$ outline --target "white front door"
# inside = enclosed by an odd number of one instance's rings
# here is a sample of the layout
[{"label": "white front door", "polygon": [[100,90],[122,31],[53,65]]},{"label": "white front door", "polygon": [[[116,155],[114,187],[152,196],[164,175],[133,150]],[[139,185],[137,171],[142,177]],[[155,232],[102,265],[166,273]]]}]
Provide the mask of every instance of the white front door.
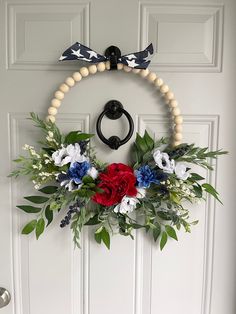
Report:
[{"label": "white front door", "polygon": [[[234,137],[235,93],[234,89],[236,44],[235,39],[236,0],[224,0],[223,4],[215,0],[208,3],[174,0],[171,4],[157,1],[115,0],[68,1],[2,0],[0,10],[0,80],[1,84],[0,117],[1,132],[0,193],[0,286],[10,291],[12,299],[9,305],[0,309],[1,314],[215,314],[234,314],[236,310],[235,299],[235,272],[236,248],[232,244],[235,237],[235,199],[234,194],[235,168],[233,157],[236,150]],[[117,45],[124,54],[142,50],[152,41],[155,52],[150,68],[166,81],[178,98],[184,118],[184,141],[215,149],[221,147],[230,151],[230,155],[220,158],[215,173],[203,173],[220,192],[224,207],[209,197],[205,203],[192,208],[192,217],[201,221],[190,234],[180,233],[179,242],[170,241],[162,253],[143,232],[136,231],[135,240],[115,235],[112,239],[110,251],[96,243],[88,229],[83,233],[81,250],[74,250],[69,228],[61,231],[59,225],[64,213],[60,213],[38,242],[33,236],[21,236],[20,230],[29,217],[15,208],[22,203],[22,198],[32,192],[30,184],[25,180],[11,180],[7,178],[12,166],[11,160],[21,153],[21,147],[26,143],[34,145],[40,134],[27,118],[31,111],[44,114],[58,85],[81,66],[79,62],[58,63],[57,59],[64,50],[77,40],[103,54],[106,48],[112,44]],[[57,124],[64,130],[79,129],[95,133],[95,123],[106,102],[112,99],[119,100],[134,119],[136,132],[141,132],[146,128],[161,137],[166,131],[168,122],[164,103],[158,93],[149,83],[132,74],[110,71],[87,78],[73,88],[63,101]],[[112,151],[95,138],[99,158],[109,162],[126,161],[131,141],[117,151]],[[104,134],[125,136],[127,129],[125,119],[112,123],[106,119],[104,123]]]}]

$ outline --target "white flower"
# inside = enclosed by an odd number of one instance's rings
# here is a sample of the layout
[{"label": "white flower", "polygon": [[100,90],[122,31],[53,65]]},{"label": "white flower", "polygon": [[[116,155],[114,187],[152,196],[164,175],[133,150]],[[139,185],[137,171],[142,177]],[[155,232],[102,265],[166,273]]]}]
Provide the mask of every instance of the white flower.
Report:
[{"label": "white flower", "polygon": [[68,180],[66,185],[65,183],[65,189],[66,187],[69,191],[78,190],[81,188],[82,184],[74,186],[76,185],[74,184],[73,180],[70,180],[68,183]]},{"label": "white flower", "polygon": [[140,199],[144,198],[146,195],[146,189],[142,188],[137,188],[137,193],[136,197]]},{"label": "white flower", "polygon": [[139,203],[138,199],[136,198],[125,196],[124,196],[120,204],[119,204],[114,208],[114,212],[117,213],[119,213],[118,212],[123,214],[132,212],[136,207],[137,203]]},{"label": "white flower", "polygon": [[179,162],[177,163],[176,164],[175,169],[175,173],[178,179],[185,180],[189,177],[189,173],[186,171],[187,169],[186,165],[184,163],[180,162]]},{"label": "white flower", "polygon": [[172,160],[169,159],[169,155],[166,153],[159,151],[161,150],[156,149],[153,154],[153,157],[158,167],[163,170],[163,172],[169,173],[173,173],[174,171],[175,166],[175,162],[172,158]]},{"label": "white flower", "polygon": [[96,168],[95,167],[91,167],[87,172],[87,175],[91,176],[94,180],[98,177],[98,172]]},{"label": "white flower", "polygon": [[52,131],[48,131],[48,136],[51,138],[53,138],[53,132]]},{"label": "white flower", "polygon": [[54,163],[55,165],[60,167],[65,165],[65,164],[77,162],[82,162],[87,161],[87,158],[83,155],[81,155],[81,151],[80,146],[78,143],[73,144],[75,145],[71,144],[56,151],[52,154],[52,158],[54,161]]},{"label": "white flower", "polygon": [[27,144],[26,144],[22,147],[23,150],[27,150],[31,147]]}]

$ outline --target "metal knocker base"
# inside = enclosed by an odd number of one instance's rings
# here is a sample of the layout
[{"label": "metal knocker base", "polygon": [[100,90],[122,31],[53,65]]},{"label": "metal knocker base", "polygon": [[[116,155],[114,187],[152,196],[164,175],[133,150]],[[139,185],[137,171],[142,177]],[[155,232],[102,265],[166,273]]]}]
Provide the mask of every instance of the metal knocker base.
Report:
[{"label": "metal knocker base", "polygon": [[[129,140],[132,136],[134,129],[134,124],[132,118],[129,113],[125,110],[120,102],[116,100],[111,100],[106,104],[103,112],[99,115],[96,126],[97,133],[102,142],[109,146],[112,149],[116,150],[121,146],[128,142]],[[109,139],[105,138],[101,130],[101,126],[102,120],[105,115],[110,119],[115,120],[120,118],[123,114],[125,115],[128,121],[129,125],[129,131],[127,135],[124,139],[121,140],[118,136],[111,136]]]}]

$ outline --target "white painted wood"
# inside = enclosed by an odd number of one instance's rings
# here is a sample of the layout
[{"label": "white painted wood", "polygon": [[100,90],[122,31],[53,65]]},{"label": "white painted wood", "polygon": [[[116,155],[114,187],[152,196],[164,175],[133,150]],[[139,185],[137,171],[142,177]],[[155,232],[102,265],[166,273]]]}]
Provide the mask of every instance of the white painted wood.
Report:
[{"label": "white painted wood", "polygon": [[140,1],[140,47],[145,48],[148,42],[153,42],[155,49],[157,53],[153,59],[152,66],[162,71],[191,72],[217,72],[221,71],[223,36],[223,4],[200,4],[194,5],[190,3],[188,4],[177,3],[173,4],[161,4],[157,2],[146,2]]},{"label": "white painted wood", "polygon": [[[234,208],[235,162],[234,119],[236,113],[234,96],[235,62],[236,48],[234,31],[236,27],[236,2],[232,0],[201,2],[173,0],[171,4],[157,1],[126,1],[104,0],[96,1],[34,0],[21,1],[1,0],[0,5],[0,71],[1,91],[0,140],[2,151],[0,172],[0,284],[12,293],[12,302],[0,312],[4,314],[121,314],[234,314],[236,310],[235,299],[235,277],[236,251],[234,243],[236,214]],[[76,40],[81,41],[101,53],[111,44],[117,44],[124,54],[143,48],[151,39],[157,50],[149,70],[157,71],[176,96],[184,119],[184,140],[213,148],[222,147],[230,151],[230,155],[222,157],[217,164],[217,171],[213,174],[203,171],[211,183],[217,185],[224,207],[208,197],[207,202],[192,208],[192,217],[200,219],[200,223],[193,230],[191,234],[181,234],[179,244],[171,240],[162,254],[145,234],[137,231],[134,241],[114,235],[110,252],[93,241],[90,229],[84,231],[82,239],[82,250],[74,251],[69,230],[60,230],[59,223],[63,213],[59,215],[40,240],[20,235],[20,229],[28,217],[14,207],[32,190],[26,180],[12,181],[6,177],[12,166],[11,159],[21,152],[21,146],[26,143],[33,144],[39,139],[39,134],[26,118],[29,111],[45,114],[51,105],[59,110],[57,117],[58,124],[63,130],[78,129],[95,132],[96,119],[107,101],[113,99],[120,100],[133,117],[136,131],[143,132],[145,127],[158,137],[168,133],[168,107],[151,83],[132,73],[127,74],[122,71],[102,72],[82,78],[78,74],[72,77],[79,83],[66,93],[61,106],[57,100],[51,104],[51,100],[63,81],[75,72],[79,72],[80,64],[76,62],[57,64],[57,59],[63,50]],[[115,152],[106,147],[96,138],[94,143],[97,147],[99,157],[107,162],[127,161],[130,145],[126,145]],[[124,136],[127,131],[127,121],[123,118],[114,122],[104,119],[104,134]]]}]

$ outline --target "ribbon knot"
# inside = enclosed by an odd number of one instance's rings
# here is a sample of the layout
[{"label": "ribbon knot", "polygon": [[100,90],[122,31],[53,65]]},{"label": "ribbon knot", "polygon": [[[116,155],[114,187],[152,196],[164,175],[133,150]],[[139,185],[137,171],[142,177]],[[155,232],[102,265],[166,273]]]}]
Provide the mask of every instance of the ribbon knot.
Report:
[{"label": "ribbon knot", "polygon": [[89,62],[94,64],[95,63],[110,61],[113,63],[113,69],[115,63],[121,63],[128,66],[132,68],[141,69],[146,69],[150,63],[150,59],[153,54],[153,45],[151,44],[145,49],[141,51],[128,54],[123,56],[119,55],[114,55],[114,59],[112,55],[102,55],[87,47],[78,42],[72,45],[72,46],[65,50],[59,59],[59,61],[72,60],[79,60]]}]

